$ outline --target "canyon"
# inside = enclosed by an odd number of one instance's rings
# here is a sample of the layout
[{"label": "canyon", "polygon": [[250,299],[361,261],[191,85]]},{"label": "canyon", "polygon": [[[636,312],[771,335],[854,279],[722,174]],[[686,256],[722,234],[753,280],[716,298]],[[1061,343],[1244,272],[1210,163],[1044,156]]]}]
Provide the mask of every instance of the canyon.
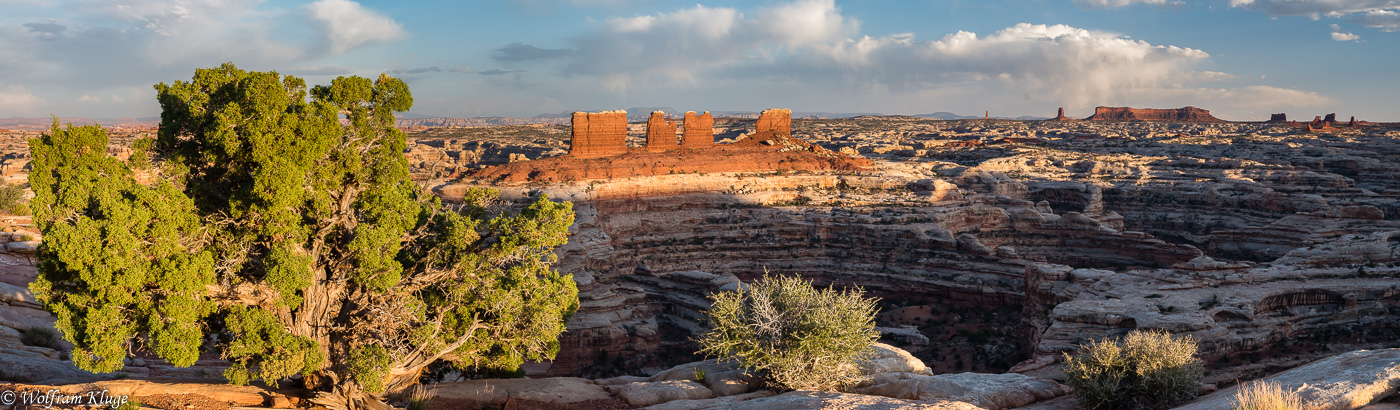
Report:
[{"label": "canyon", "polygon": [[[859,287],[880,300],[882,342],[907,351],[932,377],[986,374],[1036,386],[1035,401],[1064,394],[1042,380],[1064,380],[1060,361],[1084,342],[1141,329],[1161,329],[1197,339],[1209,382],[1225,387],[1359,349],[1393,348],[1400,337],[1400,167],[1400,127],[1355,121],[1314,128],[1285,121],[1226,123],[1199,109],[1145,110],[1102,107],[1086,121],[1059,115],[1051,121],[935,120],[902,116],[868,116],[840,119],[792,119],[790,110],[768,110],[750,120],[687,114],[678,122],[656,111],[640,123],[628,123],[626,112],[575,113],[570,124],[410,129],[407,153],[415,180],[450,203],[473,187],[496,187],[507,201],[525,201],[542,194],[574,202],[576,217],[569,242],[558,249],[557,270],[572,275],[580,288],[580,308],[560,340],[562,349],[553,361],[526,364],[530,376],[591,377],[588,389],[618,397],[626,382],[661,383],[699,361],[691,338],[702,329],[709,296],[767,275],[802,275],[822,286]],[[155,376],[196,377],[193,370],[180,370],[150,359],[130,370]],[[3,163],[8,181],[23,182],[26,156],[15,151]],[[24,272],[25,244],[14,235],[7,269]],[[24,362],[41,366],[57,354],[28,348]],[[126,155],[135,136],[114,139],[109,152]],[[0,145],[20,149],[23,134],[11,133]],[[35,310],[18,296],[4,300],[14,307]],[[197,369],[217,369],[220,360],[208,360]],[[786,395],[750,398],[772,403]]]}]

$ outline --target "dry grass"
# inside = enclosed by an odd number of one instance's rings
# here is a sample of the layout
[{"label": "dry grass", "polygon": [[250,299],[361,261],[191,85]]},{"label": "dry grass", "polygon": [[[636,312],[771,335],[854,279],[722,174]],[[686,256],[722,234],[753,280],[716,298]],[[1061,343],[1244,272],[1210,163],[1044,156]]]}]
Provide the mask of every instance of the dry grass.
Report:
[{"label": "dry grass", "polygon": [[1232,410],[1298,410],[1303,408],[1300,397],[1294,392],[1290,390],[1284,390],[1279,384],[1270,382],[1254,382],[1241,385],[1232,401],[1234,404]]}]

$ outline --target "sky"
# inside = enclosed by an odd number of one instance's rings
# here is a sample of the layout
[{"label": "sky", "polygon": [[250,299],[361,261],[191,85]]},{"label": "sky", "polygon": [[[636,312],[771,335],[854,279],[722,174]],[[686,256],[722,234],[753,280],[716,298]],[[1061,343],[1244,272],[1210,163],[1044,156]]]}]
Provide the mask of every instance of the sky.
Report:
[{"label": "sky", "polygon": [[151,117],[160,114],[152,84],[191,79],[195,70],[231,61],[241,68],[300,76],[312,84],[328,84],[335,76],[389,74],[406,80],[415,98],[414,114],[456,117],[517,116],[644,107],[669,107],[683,111],[755,111],[771,107],[813,112],[933,113],[1053,116],[1059,106],[1071,117],[1090,116],[1097,105],[1148,108],[1201,107],[1227,120],[1263,120],[1280,111],[1302,121],[1326,113],[1372,121],[1400,121],[1400,0],[697,0],[505,0],[499,1],[255,0],[0,0],[0,117]]}]

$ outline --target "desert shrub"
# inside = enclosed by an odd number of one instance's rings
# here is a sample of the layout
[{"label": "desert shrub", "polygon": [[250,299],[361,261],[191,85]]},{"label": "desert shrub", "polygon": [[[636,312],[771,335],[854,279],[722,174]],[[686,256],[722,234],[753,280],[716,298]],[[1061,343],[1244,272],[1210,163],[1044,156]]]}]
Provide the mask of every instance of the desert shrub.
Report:
[{"label": "desert shrub", "polygon": [[31,346],[44,347],[56,350],[60,350],[58,340],[59,342],[58,334],[51,328],[40,326],[31,326],[21,331],[21,342],[26,345]]},{"label": "desert shrub", "polygon": [[1256,382],[1241,385],[1232,401],[1234,410],[1295,410],[1303,408],[1302,400],[1295,392],[1284,390],[1279,384],[1270,382]]},{"label": "desert shrub", "polygon": [[1201,385],[1204,368],[1201,361],[1194,358],[1198,345],[1190,336],[1175,338],[1168,333],[1160,330],[1138,331],[1134,330],[1119,341],[1105,340],[1093,341],[1081,347],[1081,352],[1074,356],[1066,354],[1065,369],[1072,392],[1086,408],[1097,410],[1138,409],[1159,409],[1193,398]]},{"label": "desert shrub", "polygon": [[20,184],[8,184],[0,183],[0,212],[11,215],[29,215],[28,202],[24,196],[24,187]]},{"label": "desert shrub", "polygon": [[871,345],[880,335],[874,328],[874,318],[877,312],[875,299],[864,298],[860,288],[841,291],[829,288],[819,291],[808,281],[795,277],[770,277],[766,276],[744,289],[713,294],[714,301],[707,314],[711,329],[698,338],[701,354],[737,361],[772,388],[834,390],[858,380],[856,361],[871,353]]}]

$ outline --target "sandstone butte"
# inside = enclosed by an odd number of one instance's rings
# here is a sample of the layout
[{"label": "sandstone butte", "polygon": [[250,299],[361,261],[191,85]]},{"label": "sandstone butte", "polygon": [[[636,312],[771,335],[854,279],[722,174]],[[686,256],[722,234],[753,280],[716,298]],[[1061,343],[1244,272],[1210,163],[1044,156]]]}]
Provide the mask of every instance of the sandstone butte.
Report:
[{"label": "sandstone butte", "polygon": [[1101,106],[1096,108],[1095,114],[1085,119],[1089,121],[1162,121],[1185,122],[1225,122],[1214,117],[1206,110],[1190,106],[1176,109],[1138,109],[1127,107],[1107,107]]},{"label": "sandstone butte", "polygon": [[712,130],[713,118],[708,112],[698,116],[691,112],[686,112],[682,143],[676,146],[674,141],[675,125],[654,112],[648,121],[647,146],[630,150],[625,144],[626,111],[609,111],[598,113],[573,113],[571,150],[567,155],[489,167],[468,175],[472,178],[510,183],[533,182],[555,182],[678,174],[768,171],[855,171],[872,166],[869,160],[840,154],[791,136],[791,111],[786,109],[770,109],[762,112],[756,123],[756,129],[750,136],[733,143],[715,144]]},{"label": "sandstone butte", "polygon": [[1065,116],[1063,107],[1060,107],[1058,110],[1057,116],[1050,121],[1073,121],[1074,119]]}]

